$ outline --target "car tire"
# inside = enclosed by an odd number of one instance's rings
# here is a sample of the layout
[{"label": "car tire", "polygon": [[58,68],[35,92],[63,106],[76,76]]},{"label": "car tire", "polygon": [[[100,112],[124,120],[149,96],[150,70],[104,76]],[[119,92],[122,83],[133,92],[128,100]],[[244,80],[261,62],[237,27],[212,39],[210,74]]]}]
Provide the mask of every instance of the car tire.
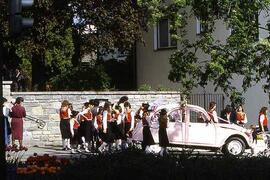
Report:
[{"label": "car tire", "polygon": [[229,139],[228,139],[223,147],[222,151],[225,155],[234,156],[238,156],[243,154],[245,150],[245,144],[242,139],[241,139],[237,137],[233,137]]}]

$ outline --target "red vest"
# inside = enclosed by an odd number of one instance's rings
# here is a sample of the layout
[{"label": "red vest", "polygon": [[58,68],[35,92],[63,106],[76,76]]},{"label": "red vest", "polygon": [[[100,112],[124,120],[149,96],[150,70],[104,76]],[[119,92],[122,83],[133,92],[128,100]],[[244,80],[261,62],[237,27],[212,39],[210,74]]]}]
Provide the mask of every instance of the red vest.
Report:
[{"label": "red vest", "polygon": [[84,120],[92,120],[93,117],[91,111],[86,112],[88,113],[82,114],[85,116],[82,116]]},{"label": "red vest", "polygon": [[108,112],[107,115],[107,121],[111,121],[112,119],[111,113]]},{"label": "red vest", "polygon": [[102,127],[102,115],[100,114],[101,115],[97,115],[96,118],[97,123],[98,127],[98,129],[101,129]]},{"label": "red vest", "polygon": [[[263,126],[267,126],[268,124],[268,119],[266,115],[263,116],[265,117],[263,121]],[[258,122],[259,120],[259,125],[261,125],[260,118],[260,116],[263,114],[260,114],[259,117]]]},{"label": "red vest", "polygon": [[80,124],[76,121],[74,121],[73,129],[78,129],[79,125]]},{"label": "red vest", "polygon": [[236,115],[236,120],[241,122],[242,123],[245,119],[245,114],[240,112],[237,112]]},{"label": "red vest", "polygon": [[63,120],[69,119],[68,109],[65,111],[64,112],[61,108],[60,110],[60,119]]},{"label": "red vest", "polygon": [[128,112],[126,115],[125,119],[125,123],[131,123],[132,117],[131,116],[131,112]]},{"label": "red vest", "polygon": [[120,113],[116,113],[115,115],[115,119],[118,119],[119,115],[120,115]]}]

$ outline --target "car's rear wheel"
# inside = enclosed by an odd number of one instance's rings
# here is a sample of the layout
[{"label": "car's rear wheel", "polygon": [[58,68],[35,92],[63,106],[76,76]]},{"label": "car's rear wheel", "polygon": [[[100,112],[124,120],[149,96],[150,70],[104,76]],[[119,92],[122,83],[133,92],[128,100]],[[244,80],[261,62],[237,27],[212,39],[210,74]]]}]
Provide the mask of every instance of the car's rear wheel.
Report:
[{"label": "car's rear wheel", "polygon": [[223,150],[222,152],[226,155],[234,156],[238,156],[243,154],[245,150],[245,143],[240,138],[236,137],[233,137],[228,140],[227,139],[225,146],[224,144]]}]

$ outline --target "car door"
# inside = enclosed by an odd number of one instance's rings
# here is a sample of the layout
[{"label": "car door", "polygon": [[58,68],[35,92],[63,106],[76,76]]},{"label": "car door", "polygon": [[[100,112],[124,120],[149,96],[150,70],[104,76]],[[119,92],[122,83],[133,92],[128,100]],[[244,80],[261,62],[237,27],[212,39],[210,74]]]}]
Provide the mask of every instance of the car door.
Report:
[{"label": "car door", "polygon": [[175,109],[168,113],[169,122],[168,124],[167,133],[169,141],[172,144],[181,144],[183,143],[183,139],[184,129],[182,121],[182,113],[181,109],[177,108],[179,109]]},{"label": "car door", "polygon": [[186,125],[188,129],[186,140],[186,143],[189,144],[196,145],[201,146],[199,145],[206,146],[212,146],[215,144],[216,138],[216,128],[214,123],[210,121],[210,122],[205,113],[207,113],[200,110],[194,108],[190,108],[187,110],[188,118],[187,123]]}]

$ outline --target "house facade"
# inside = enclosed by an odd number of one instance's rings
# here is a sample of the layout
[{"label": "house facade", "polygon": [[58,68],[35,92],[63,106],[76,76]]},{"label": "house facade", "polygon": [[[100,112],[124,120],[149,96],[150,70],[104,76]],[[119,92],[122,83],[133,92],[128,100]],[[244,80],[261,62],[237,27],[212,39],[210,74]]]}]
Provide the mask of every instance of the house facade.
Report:
[{"label": "house facade", "polygon": [[[137,86],[139,87],[145,84],[149,85],[154,88],[161,87],[159,86],[175,90],[180,89],[180,84],[171,82],[168,79],[169,72],[171,68],[169,61],[171,54],[177,49],[181,48],[181,44],[174,42],[170,39],[169,28],[169,20],[163,20],[158,23],[146,33],[144,33],[145,44],[138,43],[136,47],[136,54],[137,60],[136,64],[137,74]],[[268,106],[268,94],[264,93],[261,82],[252,87],[244,94],[245,102],[244,106],[248,119],[248,124],[257,124],[259,111],[262,106]],[[203,29],[199,20],[194,16],[190,16],[187,22],[186,29],[186,38],[194,42]],[[231,34],[231,30],[226,27],[223,21],[216,21],[215,28],[214,37],[221,42],[225,42],[227,37]],[[204,88],[199,87],[192,90],[192,94],[224,94],[221,90],[214,91],[214,86],[210,84]],[[262,12],[258,18],[261,27],[265,27],[269,19],[266,12]],[[268,31],[259,28],[259,38],[263,38],[268,36]],[[235,76],[233,84],[237,85],[242,83],[240,79],[244,77]],[[200,60],[210,59],[205,54],[197,53]],[[224,105],[230,104],[229,98],[225,96]],[[240,84],[237,88],[241,88]]]}]

